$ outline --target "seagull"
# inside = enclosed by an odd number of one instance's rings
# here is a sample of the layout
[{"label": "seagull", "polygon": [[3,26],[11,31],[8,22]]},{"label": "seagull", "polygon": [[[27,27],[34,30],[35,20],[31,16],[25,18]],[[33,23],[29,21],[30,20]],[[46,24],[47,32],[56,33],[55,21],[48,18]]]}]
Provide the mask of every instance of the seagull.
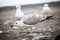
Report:
[{"label": "seagull", "polygon": [[47,19],[52,18],[54,12],[52,11],[48,4],[44,4],[44,5],[41,12],[44,16],[45,15],[46,20]]},{"label": "seagull", "polygon": [[17,19],[21,19],[24,15],[24,14],[21,9],[21,5],[17,4],[16,7],[16,9],[17,7],[15,16]]}]

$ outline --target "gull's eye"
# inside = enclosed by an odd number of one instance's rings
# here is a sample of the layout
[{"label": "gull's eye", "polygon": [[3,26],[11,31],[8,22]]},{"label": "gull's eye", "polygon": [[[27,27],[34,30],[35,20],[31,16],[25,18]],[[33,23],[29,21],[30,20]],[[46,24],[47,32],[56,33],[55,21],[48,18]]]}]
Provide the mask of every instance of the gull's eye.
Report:
[{"label": "gull's eye", "polygon": [[15,24],[17,24],[16,22]]}]

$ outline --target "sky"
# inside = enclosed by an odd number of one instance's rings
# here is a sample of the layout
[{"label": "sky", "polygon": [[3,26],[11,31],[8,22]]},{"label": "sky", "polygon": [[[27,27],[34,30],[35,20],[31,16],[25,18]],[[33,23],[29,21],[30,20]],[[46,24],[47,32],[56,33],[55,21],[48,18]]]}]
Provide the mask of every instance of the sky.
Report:
[{"label": "sky", "polygon": [[18,4],[22,5],[33,4],[41,3],[48,2],[53,2],[60,1],[60,0],[0,0],[0,7],[7,6],[13,6]]}]

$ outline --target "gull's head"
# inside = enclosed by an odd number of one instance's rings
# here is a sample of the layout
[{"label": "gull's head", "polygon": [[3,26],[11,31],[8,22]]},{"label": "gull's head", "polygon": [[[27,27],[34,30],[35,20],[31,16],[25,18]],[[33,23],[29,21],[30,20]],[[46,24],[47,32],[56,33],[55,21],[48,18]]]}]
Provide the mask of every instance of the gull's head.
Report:
[{"label": "gull's head", "polygon": [[14,28],[12,27],[18,27],[23,25],[23,21],[15,21],[13,25],[10,27]]},{"label": "gull's head", "polygon": [[16,21],[16,23],[15,21],[13,25],[22,25],[23,23],[23,21]]},{"label": "gull's head", "polygon": [[21,5],[17,4],[16,7],[17,8],[21,8]]},{"label": "gull's head", "polygon": [[44,4],[44,7],[48,7],[48,4]]}]

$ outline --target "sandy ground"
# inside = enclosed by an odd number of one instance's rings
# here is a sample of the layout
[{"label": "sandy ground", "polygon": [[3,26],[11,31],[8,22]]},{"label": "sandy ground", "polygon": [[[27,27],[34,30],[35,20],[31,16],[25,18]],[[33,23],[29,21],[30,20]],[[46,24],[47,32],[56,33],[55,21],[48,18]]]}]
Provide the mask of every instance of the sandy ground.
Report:
[{"label": "sandy ground", "polygon": [[[7,33],[2,33],[2,34],[0,34],[0,40],[22,40],[23,38],[27,38],[27,40],[32,40],[33,37],[32,36],[28,36],[28,32],[37,32],[37,33],[43,32],[44,33],[45,31],[43,31],[44,29],[43,30],[38,30],[39,28],[45,28],[47,32],[50,28],[55,30],[53,30],[55,32],[57,30],[59,31],[60,28],[60,7],[53,7],[51,8],[53,12],[54,11],[54,14],[53,14],[54,16],[53,16],[53,19],[45,20],[46,21],[40,22],[36,24],[36,29],[34,30],[27,31],[27,29],[32,27],[25,27],[24,29],[23,28],[20,28],[17,32],[16,31],[12,31]],[[9,26],[8,28],[6,25],[3,25],[3,24],[5,20],[13,20],[13,21],[16,21],[10,17],[14,17],[15,13],[16,10],[15,9],[8,10],[8,9],[5,10],[3,9],[4,11],[2,11],[0,12],[0,28],[4,29],[3,28],[5,29],[8,30],[9,27],[11,27]],[[30,13],[39,12],[40,13],[42,8],[39,7],[35,7],[35,8],[26,8],[26,9],[22,9],[22,10],[25,14],[30,14]],[[21,31],[23,31],[21,32]],[[5,28],[6,27],[6,28]],[[13,30],[13,29],[12,29]],[[19,31],[19,32],[18,32]],[[21,32],[21,33],[20,33]],[[23,33],[22,33],[23,32]]]}]

